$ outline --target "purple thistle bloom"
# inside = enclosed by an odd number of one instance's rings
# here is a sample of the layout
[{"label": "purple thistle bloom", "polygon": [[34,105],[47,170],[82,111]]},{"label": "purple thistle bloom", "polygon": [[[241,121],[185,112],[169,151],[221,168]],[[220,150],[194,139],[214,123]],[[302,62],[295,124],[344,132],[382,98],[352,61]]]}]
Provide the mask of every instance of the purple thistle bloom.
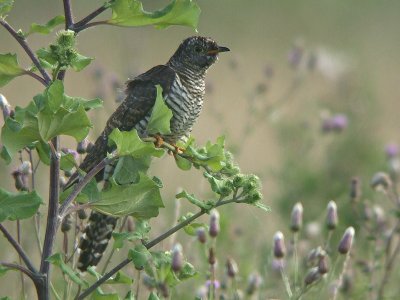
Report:
[{"label": "purple thistle bloom", "polygon": [[332,117],[332,123],[333,129],[337,131],[341,131],[348,127],[348,119],[346,115],[342,114],[337,114]]},{"label": "purple thistle bloom", "polygon": [[[221,285],[219,281],[218,280],[214,280],[213,283],[215,289],[219,289]],[[206,287],[209,288],[211,287],[212,283],[212,281],[211,280],[207,280],[205,284]]]},{"label": "purple thistle bloom", "polygon": [[390,143],[385,146],[385,152],[388,158],[393,158],[397,156],[399,152],[399,148],[397,144],[393,143]]}]

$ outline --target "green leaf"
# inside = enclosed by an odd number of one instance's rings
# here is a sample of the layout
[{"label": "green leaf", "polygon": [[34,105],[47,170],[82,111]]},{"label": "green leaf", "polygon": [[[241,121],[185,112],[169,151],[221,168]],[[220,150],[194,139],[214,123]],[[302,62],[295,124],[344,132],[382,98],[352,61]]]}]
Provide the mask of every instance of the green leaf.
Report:
[{"label": "green leaf", "polygon": [[[21,68],[18,64],[17,58],[16,54],[6,53],[8,54],[0,54],[0,87],[1,87],[5,85],[14,78],[24,74],[25,70]],[[0,7],[0,14],[1,12],[1,5]]]},{"label": "green leaf", "polygon": [[60,268],[62,272],[66,275],[75,283],[85,288],[89,286],[87,282],[83,280],[78,276],[78,272],[74,272],[71,267],[64,263],[63,256],[61,253],[57,253],[47,258],[46,260],[52,264]]},{"label": "green leaf", "polygon": [[10,164],[10,163],[12,160],[11,154],[10,154],[5,146],[2,146],[1,148],[0,157],[5,161],[7,165]]},{"label": "green leaf", "polygon": [[136,220],[135,229],[133,232],[113,232],[114,243],[113,246],[116,250],[123,247],[125,241],[146,240],[148,239],[148,232],[149,234],[151,228],[149,225],[148,221],[143,219],[141,220]]},{"label": "green leaf", "polygon": [[29,31],[25,36],[27,36],[33,33],[47,34],[51,33],[54,28],[59,25],[64,23],[65,21],[65,17],[62,15],[58,15],[50,20],[45,24],[43,25],[35,23],[32,23]]},{"label": "green leaf", "polygon": [[40,48],[40,49],[36,51],[36,53],[39,59],[41,66],[47,69],[56,69],[58,62],[57,64],[57,59],[49,50],[44,48]]},{"label": "green leaf", "polygon": [[159,300],[161,299],[157,296],[156,292],[152,291],[149,296],[148,299],[149,300]]},{"label": "green leaf", "polygon": [[50,161],[51,151],[49,144],[46,143],[42,141],[39,141],[36,145],[36,150],[38,153],[39,157],[41,161],[42,162],[47,165],[50,165]]},{"label": "green leaf", "polygon": [[10,269],[1,265],[0,266],[0,277],[4,275],[5,275],[5,274],[9,269],[10,271]]},{"label": "green leaf", "polygon": [[130,249],[128,254],[128,258],[131,259],[134,264],[136,269],[143,269],[143,268],[151,258],[152,256],[151,254],[145,246],[141,244],[134,246],[134,249]]},{"label": "green leaf", "polygon": [[156,85],[157,93],[156,101],[151,114],[147,127],[147,132],[150,134],[162,134],[162,135],[171,133],[170,128],[170,121],[173,116],[172,112],[165,103],[162,94],[162,89],[160,85]]},{"label": "green leaf", "polygon": [[105,214],[112,215],[118,217],[129,215],[131,215],[137,218],[143,218],[147,219],[152,217],[156,217],[159,213],[159,208],[164,206],[161,197],[159,189],[156,183],[144,174],[140,174],[140,178],[139,183],[127,185],[118,185],[114,184],[107,190],[101,193],[101,199],[93,203],[91,207],[96,210]]},{"label": "green leaf", "polygon": [[37,211],[42,203],[42,199],[37,195],[36,191],[28,193],[18,193],[16,194],[10,193],[0,188],[0,222],[3,222],[5,220],[11,220],[11,221],[29,218],[33,216]]},{"label": "green leaf", "polygon": [[66,153],[62,153],[60,161],[60,168],[65,171],[71,171],[77,164],[73,155],[70,153],[64,154]]},{"label": "green leaf", "polygon": [[[99,200],[101,196],[101,194],[97,186],[97,181],[93,178],[84,188],[79,194],[76,200],[79,203],[83,203],[94,202]],[[66,190],[61,193],[60,198],[60,203],[62,203],[68,196],[72,191],[73,189],[73,185]]]},{"label": "green leaf", "polygon": [[118,271],[115,277],[110,279],[105,282],[105,284],[131,284],[133,283],[133,279],[121,271]]},{"label": "green leaf", "polygon": [[82,70],[91,63],[94,59],[95,58],[86,57],[78,53],[77,54],[76,56],[71,63],[72,68],[77,72],[81,71]]},{"label": "green leaf", "polygon": [[271,210],[271,208],[270,207],[263,204],[262,202],[258,201],[252,204],[253,205],[261,209],[266,212],[270,212]]},{"label": "green leaf", "polygon": [[91,299],[94,300],[120,300],[118,293],[106,293],[102,292],[99,288],[94,291],[94,292]]},{"label": "green leaf", "polygon": [[196,236],[198,227],[199,228],[206,228],[207,226],[203,223],[192,223],[184,227],[184,232],[191,236]]},{"label": "green leaf", "polygon": [[64,107],[70,110],[72,109],[76,109],[79,105],[82,105],[86,111],[88,111],[92,109],[102,108],[103,106],[103,102],[102,100],[98,98],[92,99],[87,99],[79,97],[70,97],[66,95],[65,96],[65,97],[63,105]]},{"label": "green leaf", "polygon": [[0,0],[0,17],[4,17],[5,15],[6,14],[11,10],[14,3],[14,0]]},{"label": "green leaf", "polygon": [[164,150],[156,148],[153,142],[143,142],[139,137],[136,130],[126,131],[121,132],[118,128],[115,128],[109,136],[109,143],[112,142],[117,146],[117,151],[119,156],[123,156],[130,155],[134,157],[139,158],[145,155],[150,155],[158,157],[162,156],[164,154]]},{"label": "green leaf", "polygon": [[139,26],[154,25],[155,27],[160,29],[165,28],[171,25],[179,25],[188,26],[196,29],[201,11],[197,4],[191,0],[173,0],[163,9],[153,12],[148,12],[144,10],[141,2],[136,0],[116,0],[111,4],[112,12],[112,17],[107,23],[120,26]]},{"label": "green leaf", "polygon": [[135,300],[135,296],[133,292],[131,291],[129,291],[124,298],[124,300]]},{"label": "green leaf", "polygon": [[185,198],[191,203],[197,206],[202,209],[204,209],[207,211],[211,209],[212,207],[213,206],[209,203],[206,203],[199,199],[194,196],[194,194],[189,194],[185,191],[183,189],[183,191],[177,194],[176,197],[178,199]]},{"label": "green leaf", "polygon": [[186,171],[191,169],[192,165],[192,164],[189,160],[178,155],[174,155],[175,161],[177,166],[182,170]]},{"label": "green leaf", "polygon": [[119,159],[114,171],[113,176],[117,183],[121,185],[133,183],[137,183],[139,179],[139,173],[143,173],[145,174],[150,166],[151,160],[151,156],[144,156],[140,158],[134,158],[131,156],[124,156]]}]

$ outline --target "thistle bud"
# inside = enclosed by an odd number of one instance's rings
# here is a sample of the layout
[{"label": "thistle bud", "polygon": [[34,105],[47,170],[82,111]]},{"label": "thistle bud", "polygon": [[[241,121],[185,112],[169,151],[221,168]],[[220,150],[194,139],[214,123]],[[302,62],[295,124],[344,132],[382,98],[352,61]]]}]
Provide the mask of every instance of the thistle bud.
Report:
[{"label": "thistle bud", "polygon": [[78,214],[78,218],[82,220],[86,219],[88,217],[86,211],[83,209],[79,209],[77,213]]},{"label": "thistle bud", "polygon": [[0,108],[3,112],[3,114],[4,120],[13,114],[11,106],[4,95],[0,94]]},{"label": "thistle bud", "polygon": [[319,272],[319,268],[317,267],[313,267],[315,268],[311,268],[308,273],[307,273],[305,277],[304,282],[306,286],[316,283],[322,276],[323,275]]},{"label": "thistle bud", "polygon": [[311,250],[308,254],[307,258],[306,263],[308,267],[315,267],[319,261],[319,259],[322,255],[326,255],[325,251],[319,246],[318,247]]},{"label": "thistle bud", "polygon": [[385,146],[385,152],[388,159],[390,159],[394,158],[398,155],[399,151],[399,147],[398,145],[394,143],[390,143]]},{"label": "thistle bud", "polygon": [[89,140],[86,138],[84,139],[77,144],[77,149],[76,149],[79,154],[84,154],[88,151],[87,150],[89,144]]},{"label": "thistle bud", "polygon": [[353,201],[357,201],[359,198],[360,200],[361,194],[360,182],[359,178],[355,177],[351,179],[350,190],[350,199]]},{"label": "thistle bud", "polygon": [[299,202],[295,204],[292,210],[291,217],[291,223],[290,228],[293,232],[297,232],[301,229],[303,218],[303,207],[301,203]]},{"label": "thistle bud", "polygon": [[209,254],[208,259],[209,264],[213,266],[216,262],[216,256],[215,251],[213,247],[212,246],[209,250]]},{"label": "thistle bud", "polygon": [[200,243],[205,244],[207,240],[206,229],[205,231],[204,227],[201,227],[196,230],[196,234],[197,238]]},{"label": "thistle bud", "polygon": [[226,264],[226,268],[228,277],[233,278],[238,274],[238,268],[237,264],[232,258],[228,258]]},{"label": "thistle bud", "polygon": [[248,282],[246,290],[246,294],[249,295],[253,295],[259,288],[262,282],[261,276],[257,273],[253,273],[249,275]]},{"label": "thistle bud", "polygon": [[71,215],[69,214],[67,215],[66,215],[61,224],[61,230],[63,233],[67,232],[71,229],[72,225]]},{"label": "thistle bud", "polygon": [[282,232],[279,231],[275,233],[273,240],[274,245],[273,250],[275,258],[276,258],[280,259],[284,257],[286,253],[286,249],[284,241],[284,236]]},{"label": "thistle bud", "polygon": [[219,214],[217,210],[213,209],[210,214],[209,233],[210,236],[214,238],[217,236],[220,230],[219,218]]},{"label": "thistle bud", "polygon": [[374,205],[372,208],[372,213],[377,226],[379,227],[383,227],[385,224],[386,219],[385,216],[385,212],[382,208],[382,207],[378,205]]},{"label": "thistle bud", "polygon": [[19,191],[28,191],[27,178],[28,177],[21,172],[22,171],[16,170],[12,173],[15,183],[15,188]]},{"label": "thistle bud", "polygon": [[338,223],[337,207],[335,202],[334,201],[330,201],[328,204],[327,209],[327,215],[326,222],[328,230],[331,230],[335,229]]},{"label": "thistle bud", "polygon": [[377,172],[373,177],[371,180],[371,184],[370,182],[371,187],[378,191],[386,191],[392,186],[392,182],[390,176],[387,174],[383,172]]},{"label": "thistle bud", "polygon": [[339,244],[338,249],[339,253],[344,254],[348,254],[352,246],[353,241],[355,233],[355,231],[353,227],[348,227],[345,232]]},{"label": "thistle bud", "polygon": [[324,252],[324,255],[320,255],[318,263],[318,269],[320,274],[325,274],[329,271],[328,258],[326,254]]},{"label": "thistle bud", "polygon": [[171,267],[173,271],[177,273],[178,272],[182,269],[183,265],[183,261],[182,246],[178,243],[173,247],[172,254],[172,258]]}]

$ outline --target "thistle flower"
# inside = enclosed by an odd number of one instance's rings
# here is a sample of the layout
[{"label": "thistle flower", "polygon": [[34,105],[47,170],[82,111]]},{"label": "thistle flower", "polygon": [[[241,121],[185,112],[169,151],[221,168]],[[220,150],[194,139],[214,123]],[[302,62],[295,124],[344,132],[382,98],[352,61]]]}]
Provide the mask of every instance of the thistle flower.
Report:
[{"label": "thistle flower", "polygon": [[385,146],[385,152],[388,159],[391,159],[397,156],[399,152],[399,147],[398,145],[394,143],[390,143]]},{"label": "thistle flower", "polygon": [[371,187],[378,191],[388,191],[390,187],[391,189],[392,183],[392,181],[389,175],[383,172],[379,172],[375,173],[371,180],[371,184],[370,182]]},{"label": "thistle flower", "polygon": [[351,249],[355,233],[355,231],[353,227],[348,227],[345,232],[339,244],[338,249],[339,253],[344,254],[348,254]]},{"label": "thistle flower", "polygon": [[319,268],[317,267],[313,267],[315,268],[311,268],[308,273],[307,273],[305,277],[304,282],[306,286],[313,284],[319,280],[322,276],[323,275],[319,272]]},{"label": "thistle flower", "polygon": [[320,274],[325,274],[329,271],[328,258],[328,257],[325,252],[323,255],[320,255],[318,263],[318,270]]},{"label": "thistle flower", "polygon": [[328,230],[331,230],[335,229],[338,223],[337,207],[335,202],[334,201],[330,201],[328,204],[327,209],[327,215],[326,222]]},{"label": "thistle flower", "polygon": [[290,229],[294,232],[298,232],[301,228],[303,220],[303,207],[301,203],[299,202],[295,204],[292,210],[291,217],[291,222]]},{"label": "thistle flower", "polygon": [[207,238],[206,231],[204,227],[201,227],[197,229],[196,232],[197,239],[200,243],[205,244],[207,240]]},{"label": "thistle flower", "polygon": [[250,274],[248,280],[248,282],[246,290],[246,294],[249,295],[253,295],[259,288],[262,282],[262,278],[261,277],[258,273],[254,272],[255,273]]},{"label": "thistle flower", "polygon": [[178,272],[182,269],[183,265],[183,259],[182,248],[181,244],[177,243],[173,248],[172,253],[172,258],[171,267],[174,272]]},{"label": "thistle flower", "polygon": [[279,232],[276,232],[273,238],[273,251],[275,258],[276,258],[280,259],[284,257],[286,253],[286,249],[284,241],[284,236],[282,232],[278,231]]},{"label": "thistle flower", "polygon": [[219,214],[217,210],[213,209],[210,214],[209,233],[210,236],[214,238],[217,236],[220,231],[219,216]]},{"label": "thistle flower", "polygon": [[232,258],[228,258],[226,262],[226,269],[228,277],[232,278],[236,278],[235,277],[238,273],[239,272],[237,264]]},{"label": "thistle flower", "polygon": [[213,247],[212,246],[209,250],[209,254],[208,259],[209,264],[212,266],[216,263],[216,256],[215,251]]},{"label": "thistle flower", "polygon": [[306,263],[308,267],[314,267],[318,265],[319,259],[322,255],[326,255],[325,251],[323,250],[321,246],[316,247],[318,248],[313,248],[308,254],[307,256]]}]

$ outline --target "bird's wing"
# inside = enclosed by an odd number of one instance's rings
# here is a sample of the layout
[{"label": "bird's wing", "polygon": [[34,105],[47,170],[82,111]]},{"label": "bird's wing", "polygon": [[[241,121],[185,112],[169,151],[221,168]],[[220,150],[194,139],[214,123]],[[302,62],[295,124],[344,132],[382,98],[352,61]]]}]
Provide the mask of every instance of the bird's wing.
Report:
[{"label": "bird's wing", "polygon": [[[102,134],[99,136],[94,145],[79,167],[83,171],[88,172],[105,158],[109,150],[108,143],[108,136],[115,127],[123,131],[129,131],[150,112],[155,103],[156,95],[156,85],[160,85],[163,90],[163,95],[166,95],[170,90],[176,75],[175,71],[168,66],[164,65],[159,65],[131,80],[127,81],[126,94],[125,99],[110,117]],[[76,181],[77,177],[72,176],[67,185],[70,186]],[[102,171],[95,177],[99,180],[103,178]]]}]

